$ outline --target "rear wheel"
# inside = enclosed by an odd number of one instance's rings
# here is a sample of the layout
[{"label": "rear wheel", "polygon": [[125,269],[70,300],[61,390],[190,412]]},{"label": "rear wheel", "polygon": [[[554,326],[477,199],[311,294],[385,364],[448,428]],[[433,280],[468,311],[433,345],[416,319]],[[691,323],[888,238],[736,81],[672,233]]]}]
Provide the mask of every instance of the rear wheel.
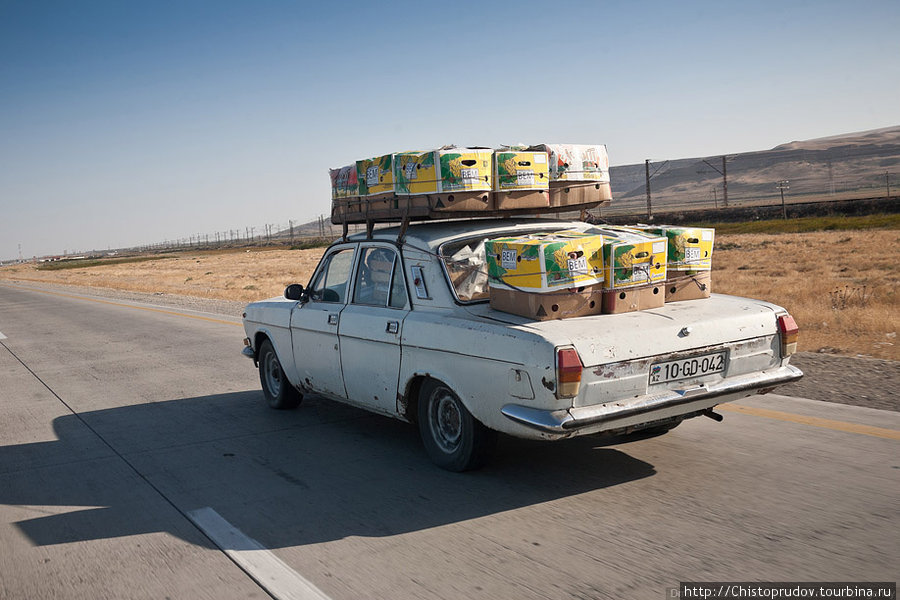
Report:
[{"label": "rear wheel", "polygon": [[475,419],[452,390],[443,383],[430,379],[421,389],[418,406],[418,425],[425,449],[432,461],[442,468],[457,472],[480,468],[489,460],[496,445],[497,433],[489,429]]},{"label": "rear wheel", "polygon": [[291,409],[297,407],[302,399],[302,395],[290,384],[285,375],[271,342],[267,338],[260,346],[258,358],[260,380],[263,392],[269,406],[276,409]]}]

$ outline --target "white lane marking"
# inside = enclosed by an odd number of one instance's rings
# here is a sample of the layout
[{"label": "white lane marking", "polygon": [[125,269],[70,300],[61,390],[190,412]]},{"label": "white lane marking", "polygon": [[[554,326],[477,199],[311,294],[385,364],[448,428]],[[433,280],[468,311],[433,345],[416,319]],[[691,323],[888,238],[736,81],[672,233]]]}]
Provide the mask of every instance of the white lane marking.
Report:
[{"label": "white lane marking", "polygon": [[0,340],[7,339],[7,338],[1,331],[0,334]]},{"label": "white lane marking", "polygon": [[187,512],[187,516],[224,552],[243,570],[272,596],[279,600],[329,600],[326,595],[255,540],[245,535],[226,520],[210,507],[206,507]]}]

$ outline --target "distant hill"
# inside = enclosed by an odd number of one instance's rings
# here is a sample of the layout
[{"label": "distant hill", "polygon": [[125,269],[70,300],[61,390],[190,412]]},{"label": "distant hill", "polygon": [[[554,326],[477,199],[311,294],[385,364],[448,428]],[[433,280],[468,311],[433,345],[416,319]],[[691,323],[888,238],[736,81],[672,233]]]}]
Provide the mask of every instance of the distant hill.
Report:
[{"label": "distant hill", "polygon": [[[787,142],[769,150],[728,155],[726,167],[729,206],[780,203],[779,181],[789,180],[785,194],[787,202],[849,199],[885,196],[887,185],[885,173],[889,174],[892,197],[900,191],[900,125],[886,128],[801,141]],[[678,159],[651,163],[651,197],[654,211],[687,210],[723,206],[722,156]],[[603,210],[607,214],[638,214],[646,211],[645,164],[613,166],[610,171],[614,199],[610,208]]]}]

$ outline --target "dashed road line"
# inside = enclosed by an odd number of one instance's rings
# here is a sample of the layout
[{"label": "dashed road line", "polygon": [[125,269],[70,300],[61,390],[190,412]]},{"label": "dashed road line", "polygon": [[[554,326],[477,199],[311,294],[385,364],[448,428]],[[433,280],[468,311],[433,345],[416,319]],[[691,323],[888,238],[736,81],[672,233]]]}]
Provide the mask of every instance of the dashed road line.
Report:
[{"label": "dashed road line", "polygon": [[1,331],[0,334],[0,340],[7,339],[8,339]]},{"label": "dashed road line", "polygon": [[186,512],[189,518],[240,568],[277,600],[329,600],[325,594],[258,542],[244,534],[221,516],[213,508],[206,507]]}]

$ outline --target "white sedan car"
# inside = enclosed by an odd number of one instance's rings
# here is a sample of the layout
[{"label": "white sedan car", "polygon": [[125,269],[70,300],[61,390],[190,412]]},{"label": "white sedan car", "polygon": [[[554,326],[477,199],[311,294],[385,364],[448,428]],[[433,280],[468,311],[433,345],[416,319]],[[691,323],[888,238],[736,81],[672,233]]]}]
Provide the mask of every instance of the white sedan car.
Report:
[{"label": "white sedan car", "polygon": [[711,409],[715,405],[769,390],[803,376],[788,360],[796,348],[797,327],[785,309],[763,301],[714,294],[708,299],[667,303],[661,308],[625,313],[539,321],[491,309],[489,302],[483,240],[540,231],[584,229],[591,226],[578,222],[523,219],[432,222],[357,234],[330,245],[307,286],[289,285],[283,297],[248,304],[244,318],[246,355],[258,365],[263,393],[272,408],[295,408],[307,392],[417,424],[428,456],[443,468],[459,471],[480,467],[489,459],[499,432],[519,437],[552,440],[587,434],[620,434],[640,430],[662,433],[690,417],[705,415],[720,419]]}]

